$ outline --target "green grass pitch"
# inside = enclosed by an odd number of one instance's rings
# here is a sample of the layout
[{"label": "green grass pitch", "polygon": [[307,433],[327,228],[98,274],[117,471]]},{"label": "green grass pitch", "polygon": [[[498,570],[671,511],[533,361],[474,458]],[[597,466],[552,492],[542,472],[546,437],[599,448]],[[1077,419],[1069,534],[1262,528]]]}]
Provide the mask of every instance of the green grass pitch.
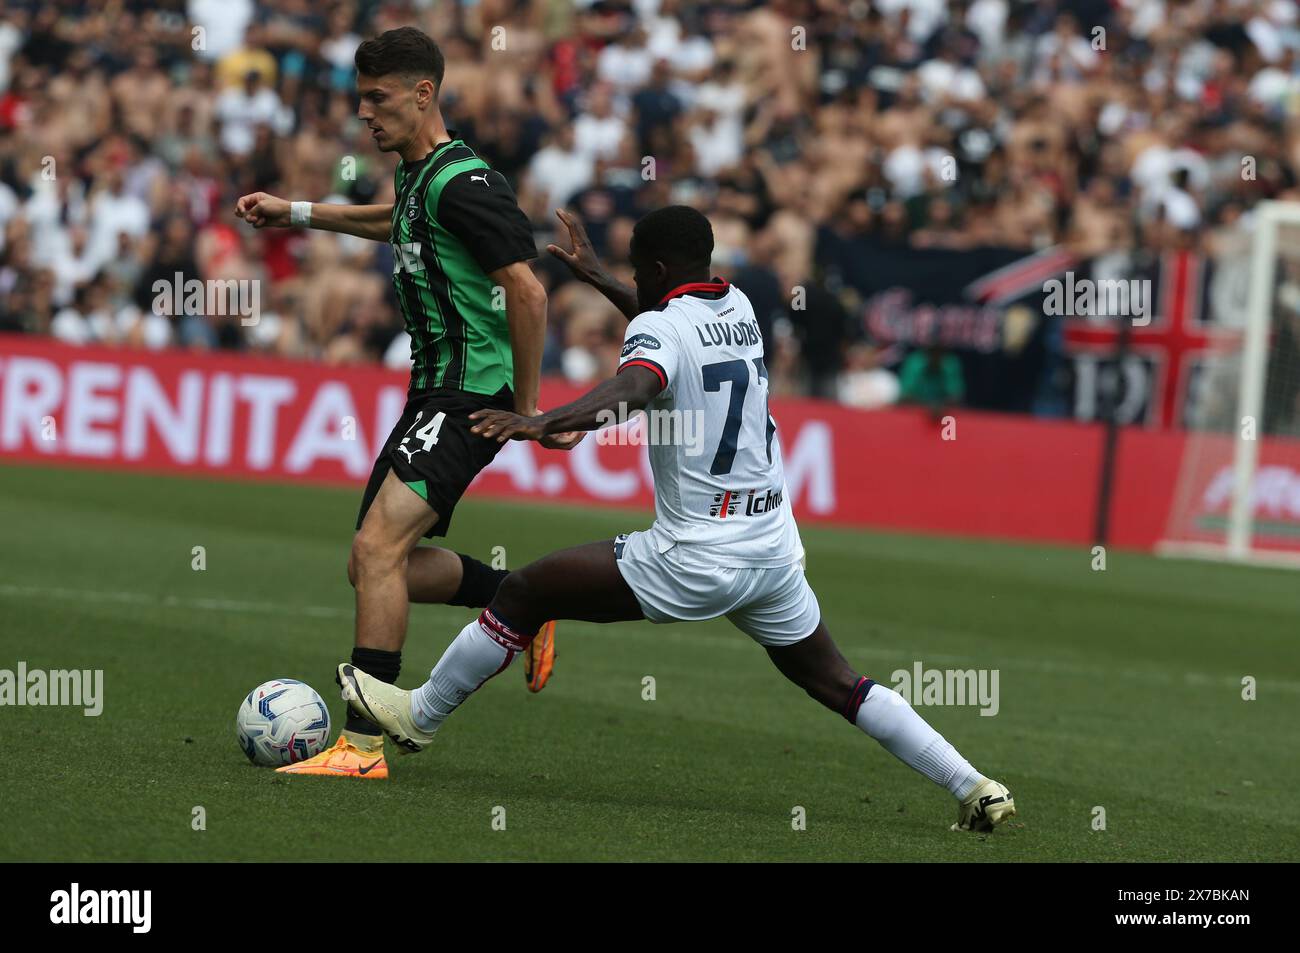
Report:
[{"label": "green grass pitch", "polygon": [[[540,696],[526,693],[519,662],[466,704],[423,755],[391,758],[390,782],[285,777],[249,765],[234,740],[233,717],[244,694],[271,676],[302,677],[327,697],[336,727],[343,714],[331,670],[350,653],[353,616],[344,567],[359,491],[10,466],[0,472],[0,667],[104,669],[105,709],[97,719],[70,708],[0,707],[9,764],[0,777],[0,860],[830,860],[869,861],[1294,860],[1300,857],[1294,729],[1300,722],[1300,575],[1111,553],[1106,572],[1092,572],[1088,550],[804,528],[809,574],[831,630],[854,666],[882,680],[920,660],[928,667],[998,669],[1001,711],[983,718],[974,706],[920,709],[981,770],[1010,784],[1021,816],[989,837],[950,833],[952,799],[782,679],[759,648],[724,621],[695,625],[562,625],[556,677]],[[448,544],[486,559],[498,544],[516,567],[550,550],[647,526],[649,514],[473,500],[460,506]],[[401,685],[417,685],[471,611],[414,606]],[[1258,700],[1242,700],[1242,677],[1258,679]],[[193,546],[205,547],[207,570],[191,569]],[[642,700],[643,677],[655,677],[656,700]],[[191,829],[194,807],[205,808],[206,830]],[[806,810],[806,830],[792,829],[793,808]],[[495,807],[505,808],[505,831],[492,828]],[[1105,809],[1105,830],[1093,830],[1095,807]]]}]

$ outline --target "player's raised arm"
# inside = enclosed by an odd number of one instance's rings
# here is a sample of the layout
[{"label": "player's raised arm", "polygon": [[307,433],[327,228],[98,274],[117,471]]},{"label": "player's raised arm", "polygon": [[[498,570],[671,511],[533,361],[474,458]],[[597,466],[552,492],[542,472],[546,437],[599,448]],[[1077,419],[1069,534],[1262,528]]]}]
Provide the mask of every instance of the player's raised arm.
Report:
[{"label": "player's raised arm", "polygon": [[293,202],[262,192],[243,195],[236,203],[235,215],[257,228],[270,227],[306,227],[352,235],[376,241],[387,241],[390,235],[392,204],[352,206],[305,202]]},{"label": "player's raised arm", "polygon": [[593,286],[612,302],[629,321],[636,317],[639,311],[635,289],[621,283],[608,272],[595,253],[584,227],[578,218],[564,209],[556,209],[556,214],[568,230],[573,251],[567,251],[555,244],[548,244],[547,250],[566,264],[578,279]]}]

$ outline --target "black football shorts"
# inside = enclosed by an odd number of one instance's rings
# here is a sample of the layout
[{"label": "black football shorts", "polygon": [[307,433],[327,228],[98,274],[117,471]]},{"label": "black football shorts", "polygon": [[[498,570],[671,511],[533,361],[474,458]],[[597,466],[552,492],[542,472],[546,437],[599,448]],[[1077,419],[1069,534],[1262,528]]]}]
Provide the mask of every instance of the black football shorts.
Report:
[{"label": "black football shorts", "polygon": [[471,432],[469,414],[487,408],[514,410],[513,396],[506,387],[493,396],[481,395],[454,389],[432,389],[409,396],[401,418],[388,437],[375,463],[364,494],[356,525],[358,529],[390,470],[438,514],[439,520],[424,536],[446,536],[457,502],[478,473],[492,462],[502,445]]}]

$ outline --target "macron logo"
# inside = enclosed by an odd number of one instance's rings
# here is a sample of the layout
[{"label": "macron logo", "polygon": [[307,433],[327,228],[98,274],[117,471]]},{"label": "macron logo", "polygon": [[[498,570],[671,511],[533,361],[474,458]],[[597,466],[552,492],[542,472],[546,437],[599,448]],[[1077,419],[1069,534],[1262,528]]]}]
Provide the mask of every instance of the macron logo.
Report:
[{"label": "macron logo", "polygon": [[73,882],[69,891],[59,890],[52,893],[50,919],[52,924],[130,924],[134,933],[149,933],[151,926],[151,890],[81,890],[78,883]]}]

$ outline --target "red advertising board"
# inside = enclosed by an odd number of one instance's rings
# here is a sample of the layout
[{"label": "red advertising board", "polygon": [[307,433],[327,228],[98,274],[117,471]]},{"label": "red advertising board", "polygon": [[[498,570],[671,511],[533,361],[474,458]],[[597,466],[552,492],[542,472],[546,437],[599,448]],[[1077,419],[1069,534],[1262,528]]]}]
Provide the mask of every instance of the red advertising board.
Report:
[{"label": "red advertising board", "polygon": [[[37,338],[0,335],[0,459],[234,477],[361,485],[404,402],[406,375],[373,367],[344,367],[220,353],[74,348]],[[958,410],[947,428],[917,408],[859,411],[815,401],[773,400],[771,407],[783,450],[790,498],[801,520],[840,525],[1087,544],[1091,537],[1103,431],[1094,425]],[[654,503],[645,447],[594,434],[571,452],[547,451],[532,443],[509,443],[472,487],[471,494],[646,507]],[[1112,522],[1115,545],[1150,549],[1164,532],[1182,455],[1182,435],[1129,429],[1122,436]],[[576,396],[580,389],[550,380],[543,385],[542,406],[554,406]]]}]

